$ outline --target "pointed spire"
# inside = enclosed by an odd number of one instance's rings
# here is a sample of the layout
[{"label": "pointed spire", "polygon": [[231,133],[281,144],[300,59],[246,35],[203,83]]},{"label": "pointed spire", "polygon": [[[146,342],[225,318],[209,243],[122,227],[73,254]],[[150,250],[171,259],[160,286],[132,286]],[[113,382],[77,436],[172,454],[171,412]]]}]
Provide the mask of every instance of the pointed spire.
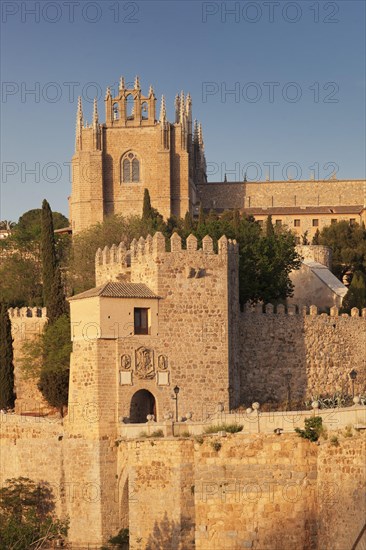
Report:
[{"label": "pointed spire", "polygon": [[202,125],[203,124],[199,123],[198,128],[198,141],[199,145],[203,147],[203,138]]},{"label": "pointed spire", "polygon": [[75,149],[76,151],[80,149],[81,149],[81,141],[83,124],[83,120],[82,101],[80,95],[78,98],[78,104],[76,118],[76,124],[75,145]]},{"label": "pointed spire", "polygon": [[164,95],[162,95],[161,102],[160,115],[159,119],[162,123],[166,121],[166,108],[165,99]]},{"label": "pointed spire", "polygon": [[97,98],[94,99],[93,110],[93,126],[97,126],[97,125],[99,121],[98,116],[97,99]]},{"label": "pointed spire", "polygon": [[111,90],[109,86],[108,85],[106,92],[105,100],[109,99],[111,96]]},{"label": "pointed spire", "polygon": [[123,76],[120,77],[119,87],[119,91],[124,91],[125,89],[125,81]]},{"label": "pointed spire", "polygon": [[140,81],[138,76],[135,77],[134,88],[135,90],[139,90],[141,89],[140,86]]},{"label": "pointed spire", "polygon": [[179,122],[180,106],[180,99],[179,94],[176,94],[175,99],[174,106],[175,104],[175,122],[177,123]]},{"label": "pointed spire", "polygon": [[192,105],[192,100],[189,91],[186,97],[186,112],[188,116]]},{"label": "pointed spire", "polygon": [[194,129],[193,138],[193,142],[198,144],[199,140],[198,131],[198,123],[196,118],[194,121]]},{"label": "pointed spire", "polygon": [[148,96],[149,98],[153,96],[154,96],[154,90],[152,85],[151,84],[149,88],[149,92]]},{"label": "pointed spire", "polygon": [[183,123],[184,119],[184,113],[185,99],[183,90],[182,89],[180,96],[180,118],[180,122]]},{"label": "pointed spire", "polygon": [[82,100],[80,96],[78,98],[78,103],[76,119],[76,124],[77,128],[80,127],[82,127],[83,123],[83,117],[82,104]]}]

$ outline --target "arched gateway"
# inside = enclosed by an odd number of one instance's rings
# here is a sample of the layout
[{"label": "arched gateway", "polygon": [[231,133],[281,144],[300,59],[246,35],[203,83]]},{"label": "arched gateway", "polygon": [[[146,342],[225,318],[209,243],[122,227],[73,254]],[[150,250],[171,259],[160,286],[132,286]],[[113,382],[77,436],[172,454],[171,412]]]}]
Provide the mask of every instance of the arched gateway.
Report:
[{"label": "arched gateway", "polygon": [[156,408],[156,403],[155,398],[152,393],[147,390],[139,390],[132,396],[130,408],[130,423],[145,423],[147,420],[147,415],[153,414],[157,421]]}]

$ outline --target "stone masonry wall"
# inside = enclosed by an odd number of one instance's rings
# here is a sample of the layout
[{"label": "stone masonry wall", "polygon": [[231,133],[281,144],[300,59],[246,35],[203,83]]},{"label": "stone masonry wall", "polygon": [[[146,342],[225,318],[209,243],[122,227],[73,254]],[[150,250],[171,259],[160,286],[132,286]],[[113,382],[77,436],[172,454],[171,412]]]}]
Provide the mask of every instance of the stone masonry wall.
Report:
[{"label": "stone masonry wall", "polygon": [[352,312],[352,316],[344,315],[339,316],[337,308],[332,308],[330,316],[326,314],[317,315],[315,306],[311,306],[309,314],[296,314],[295,306],[289,306],[289,313],[285,315],[283,306],[278,306],[278,313],[274,315],[272,306],[267,306],[266,313],[262,313],[262,307],[260,304],[256,309],[241,314],[240,344],[241,348],[241,403],[250,404],[254,401],[267,402],[285,402],[289,391],[285,374],[291,373],[290,390],[292,400],[301,401],[320,394],[333,394],[339,390],[352,395],[352,387],[348,373],[354,368],[358,373],[355,388],[356,395],[366,391],[366,310],[362,310],[362,318],[357,310]]},{"label": "stone masonry wall", "polygon": [[288,207],[311,206],[364,205],[366,193],[366,182],[362,180],[326,180],[324,181],[282,181],[260,182],[237,182],[200,184],[198,188],[200,199],[204,208],[208,209],[212,208],[229,209],[236,208],[240,209],[245,208]]},{"label": "stone masonry wall", "polygon": [[286,181],[264,182],[247,182],[245,185],[245,202],[244,207],[262,207],[311,206],[363,205],[365,198],[365,180],[326,180],[324,181]]},{"label": "stone masonry wall", "polygon": [[[136,441],[128,444],[129,506],[131,550],[144,550],[158,548],[213,550],[251,548],[255,550],[349,550],[363,525],[366,508],[363,493],[365,489],[365,438],[355,432],[351,439],[339,434],[339,447],[325,440],[319,446],[294,435],[253,435],[237,434],[224,438],[208,437],[201,443],[190,440],[170,441]],[[194,541],[191,537],[193,525],[195,530]],[[215,449],[214,443],[222,445]]]},{"label": "stone masonry wall", "polygon": [[16,413],[27,412],[37,412],[44,413],[50,410],[50,406],[46,403],[37,387],[37,380],[27,375],[22,367],[22,359],[24,355],[23,347],[27,342],[31,342],[42,333],[47,322],[46,312],[44,308],[14,308],[9,309],[9,316],[11,321],[13,342],[14,362],[15,390],[17,397],[15,407]]},{"label": "stone masonry wall", "polygon": [[56,512],[61,517],[70,516],[69,539],[74,548],[87,549],[89,544],[100,545],[124,526],[130,529],[130,550],[170,549],[175,550],[211,550],[251,548],[255,550],[349,550],[363,526],[365,514],[365,436],[353,429],[347,438],[343,429],[331,433],[317,445],[292,434],[273,435],[240,433],[223,438],[216,435],[206,436],[201,440],[172,438],[119,441],[106,437],[100,440],[92,440],[70,433],[68,424],[72,419],[65,420],[63,426],[59,420],[26,418],[15,415],[0,415],[0,487],[8,478],[22,476],[50,483],[56,499]]}]

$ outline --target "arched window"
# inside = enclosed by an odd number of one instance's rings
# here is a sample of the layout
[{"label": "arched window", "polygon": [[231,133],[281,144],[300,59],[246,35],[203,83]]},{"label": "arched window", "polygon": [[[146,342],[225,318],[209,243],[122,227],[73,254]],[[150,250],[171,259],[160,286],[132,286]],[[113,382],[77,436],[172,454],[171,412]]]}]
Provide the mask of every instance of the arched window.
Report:
[{"label": "arched window", "polygon": [[126,110],[127,120],[131,120],[134,119],[134,99],[132,94],[128,94],[126,98]]},{"label": "arched window", "polygon": [[129,152],[122,158],[121,165],[121,179],[123,183],[136,183],[140,182],[140,163],[135,153]]},{"label": "arched window", "polygon": [[143,102],[141,106],[142,120],[147,120],[148,118],[148,104],[147,102]]},{"label": "arched window", "polygon": [[115,120],[119,120],[119,107],[118,103],[114,103],[113,106],[113,119]]}]

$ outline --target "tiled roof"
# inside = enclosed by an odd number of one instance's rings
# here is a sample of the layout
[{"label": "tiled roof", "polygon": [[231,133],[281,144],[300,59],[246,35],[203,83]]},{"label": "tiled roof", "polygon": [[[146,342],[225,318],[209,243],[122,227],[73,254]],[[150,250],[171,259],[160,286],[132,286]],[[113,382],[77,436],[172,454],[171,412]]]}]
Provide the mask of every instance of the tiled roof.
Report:
[{"label": "tiled roof", "polygon": [[139,283],[126,283],[108,282],[100,286],[93,288],[70,298],[69,301],[78,300],[87,298],[98,297],[121,298],[158,298],[158,296],[149,289],[145,284]]}]

